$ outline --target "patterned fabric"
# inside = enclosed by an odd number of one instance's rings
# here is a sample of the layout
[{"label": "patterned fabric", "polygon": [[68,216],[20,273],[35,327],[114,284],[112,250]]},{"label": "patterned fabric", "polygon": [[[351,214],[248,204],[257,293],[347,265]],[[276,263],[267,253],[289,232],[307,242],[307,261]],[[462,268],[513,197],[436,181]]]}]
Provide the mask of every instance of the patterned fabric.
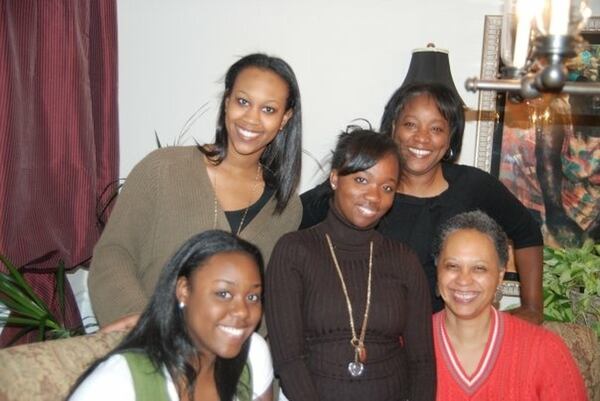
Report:
[{"label": "patterned fabric", "polygon": [[[561,246],[576,245],[569,240],[572,235],[578,236],[600,224],[600,142],[597,111],[589,109],[583,110],[593,100],[562,96],[556,97],[550,96],[518,104],[507,102],[502,137],[499,179],[527,208],[538,212],[544,225],[546,243]],[[541,157],[542,150],[537,142],[541,137],[545,139],[554,136],[562,142],[556,144],[557,149],[551,149],[548,143],[544,144],[546,157]],[[545,209],[558,206],[563,214],[577,229],[569,228],[569,224],[562,221],[555,210]],[[557,173],[552,175],[552,186],[548,177],[540,183],[540,174],[548,176],[548,167]],[[540,170],[540,161],[544,163],[544,170]],[[550,167],[553,162],[558,164],[554,167]]]},{"label": "patterned fabric", "polygon": [[535,133],[531,130],[514,127],[510,127],[505,125],[503,133],[502,144],[502,156],[500,167],[499,179],[521,202],[526,208],[543,213],[544,208],[541,188],[536,174],[535,159]]},{"label": "patterned fabric", "polygon": [[99,333],[90,335],[30,344],[7,348],[0,351],[0,400],[7,401],[51,401],[64,400],[76,380],[92,362],[106,354],[118,344],[124,336],[126,332],[114,332],[109,334]]},{"label": "patterned fabric", "polygon": [[560,336],[570,350],[582,374],[588,393],[589,401],[600,401],[600,344],[594,332],[588,327],[578,324],[573,323],[551,322],[544,322],[544,327],[552,331]]},{"label": "patterned fabric", "polygon": [[569,130],[564,142],[562,158],[562,168],[565,179],[562,184],[562,194],[563,206],[568,215],[585,231],[600,215],[600,137],[589,137],[585,139],[575,135]]}]

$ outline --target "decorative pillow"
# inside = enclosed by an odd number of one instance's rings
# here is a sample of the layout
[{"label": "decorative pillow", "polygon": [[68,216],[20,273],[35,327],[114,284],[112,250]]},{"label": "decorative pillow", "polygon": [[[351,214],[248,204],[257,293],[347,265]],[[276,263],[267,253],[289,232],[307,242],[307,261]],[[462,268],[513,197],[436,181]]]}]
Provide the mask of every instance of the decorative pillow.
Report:
[{"label": "decorative pillow", "polygon": [[89,365],[112,350],[125,336],[126,332],[113,332],[107,334],[101,333],[64,339],[54,340],[11,347],[0,350],[0,400],[13,401],[37,401],[64,400],[73,384]]},{"label": "decorative pillow", "polygon": [[554,332],[560,336],[570,350],[583,376],[588,393],[589,400],[594,401],[600,401],[600,346],[595,333],[588,327],[573,323],[549,322],[544,322],[544,327]]}]

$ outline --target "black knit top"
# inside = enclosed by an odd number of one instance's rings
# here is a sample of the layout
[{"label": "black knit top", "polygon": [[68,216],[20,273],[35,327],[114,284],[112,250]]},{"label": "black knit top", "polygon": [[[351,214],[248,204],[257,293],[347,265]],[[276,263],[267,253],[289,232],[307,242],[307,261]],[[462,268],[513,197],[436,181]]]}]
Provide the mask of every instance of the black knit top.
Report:
[{"label": "black knit top", "polygon": [[[313,227],[284,235],[276,244],[267,269],[265,306],[267,323],[276,373],[280,376],[283,391],[291,401],[412,400],[435,400],[435,367],[431,328],[431,313],[427,281],[415,254],[404,244],[385,238],[372,228],[361,230],[351,225],[332,208],[325,221]],[[347,307],[340,281],[325,238],[326,232],[330,235],[346,284],[352,305],[356,331],[360,333],[365,308],[368,278],[369,244],[373,240],[373,256],[371,305],[365,341],[368,356],[363,376],[351,377],[347,369],[348,363],[354,360],[354,350],[350,344],[351,332]]]},{"label": "black knit top", "polygon": [[[449,186],[447,190],[437,196],[430,198],[420,198],[397,193],[391,210],[382,218],[377,228],[384,236],[407,243],[417,254],[430,284],[432,308],[435,312],[443,308],[443,300],[435,295],[436,279],[436,271],[432,249],[432,244],[440,226],[450,218],[460,213],[479,209],[489,215],[499,223],[512,241],[515,249],[544,245],[539,226],[531,214],[509,190],[492,175],[473,167],[453,164],[441,162],[443,175]],[[303,212],[301,228],[309,227],[323,220],[329,207],[331,191],[328,183],[324,183],[302,194]]]}]

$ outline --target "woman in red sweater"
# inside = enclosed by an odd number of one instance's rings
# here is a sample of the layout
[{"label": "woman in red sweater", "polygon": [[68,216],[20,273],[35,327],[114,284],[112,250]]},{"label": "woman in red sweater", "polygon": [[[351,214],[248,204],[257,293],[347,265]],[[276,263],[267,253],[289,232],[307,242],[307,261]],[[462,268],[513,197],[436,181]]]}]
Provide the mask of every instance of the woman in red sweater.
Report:
[{"label": "woman in red sweater", "polygon": [[565,400],[574,401],[587,400],[586,391],[582,377],[568,349],[558,336],[545,329],[496,310],[492,305],[498,287],[502,280],[508,257],[508,245],[506,235],[495,221],[479,210],[460,214],[448,220],[441,228],[435,251],[437,266],[438,288],[446,308],[433,316],[433,326],[437,371],[437,401],[481,400],[492,401]]}]

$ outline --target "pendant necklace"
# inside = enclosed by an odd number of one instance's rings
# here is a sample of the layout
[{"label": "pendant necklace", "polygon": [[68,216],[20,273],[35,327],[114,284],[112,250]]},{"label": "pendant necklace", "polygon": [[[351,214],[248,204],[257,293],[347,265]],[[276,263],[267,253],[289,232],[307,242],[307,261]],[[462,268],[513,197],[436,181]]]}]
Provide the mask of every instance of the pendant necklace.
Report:
[{"label": "pendant necklace", "polygon": [[[240,223],[236,232],[236,236],[239,236],[242,230],[244,222],[250,207],[252,206],[252,200],[258,186],[258,179],[260,174],[261,168],[260,162],[257,167],[257,172],[254,180],[254,184],[251,191],[251,198],[248,205],[245,209],[243,213],[241,218]],[[217,185],[217,170],[215,170],[214,175],[214,212],[213,229],[217,229],[218,213]]]},{"label": "pendant necklace", "polygon": [[366,305],[360,335],[358,336],[355,327],[351,302],[343,276],[342,271],[340,267],[329,235],[325,234],[329,249],[341,283],[347,306],[352,336],[350,343],[355,352],[354,360],[348,363],[348,371],[352,377],[356,377],[360,376],[364,373],[367,356],[367,352],[364,343],[365,338],[370,306],[371,296],[373,249],[373,241],[370,242],[369,266]]}]

